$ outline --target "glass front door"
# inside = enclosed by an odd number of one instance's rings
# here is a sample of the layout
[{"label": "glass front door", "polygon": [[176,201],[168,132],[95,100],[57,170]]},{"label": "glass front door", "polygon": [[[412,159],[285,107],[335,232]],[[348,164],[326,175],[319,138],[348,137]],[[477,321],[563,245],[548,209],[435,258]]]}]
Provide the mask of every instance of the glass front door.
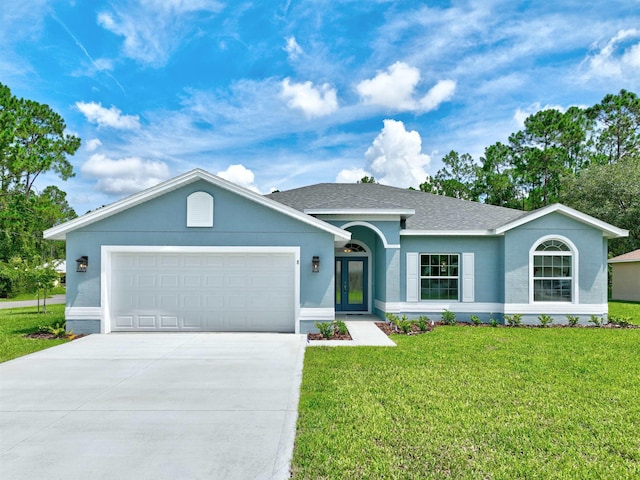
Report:
[{"label": "glass front door", "polygon": [[337,311],[367,311],[368,307],[368,259],[365,257],[337,257],[335,267],[335,302]]}]

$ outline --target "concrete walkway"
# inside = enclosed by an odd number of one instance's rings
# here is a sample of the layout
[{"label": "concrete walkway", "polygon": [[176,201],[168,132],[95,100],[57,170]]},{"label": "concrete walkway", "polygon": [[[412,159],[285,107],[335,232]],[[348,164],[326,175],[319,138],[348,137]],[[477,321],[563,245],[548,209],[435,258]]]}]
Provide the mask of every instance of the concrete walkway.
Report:
[{"label": "concrete walkway", "polygon": [[[23,307],[38,306],[38,299],[34,300],[12,301],[0,302],[0,309],[19,308]],[[46,300],[47,305],[60,304],[64,304],[66,301],[66,294],[59,294],[52,296]],[[40,302],[41,308],[43,304],[43,300],[41,297]]]},{"label": "concrete walkway", "polygon": [[[375,325],[375,321],[363,320],[346,320],[345,323],[353,340],[312,340],[308,342],[309,346],[397,346],[394,342]],[[376,321],[380,321],[378,318]]]},{"label": "concrete walkway", "polygon": [[129,333],[90,336],[0,364],[0,478],[13,479],[118,480],[211,479],[288,479],[295,435],[299,393],[306,336],[287,334]]}]

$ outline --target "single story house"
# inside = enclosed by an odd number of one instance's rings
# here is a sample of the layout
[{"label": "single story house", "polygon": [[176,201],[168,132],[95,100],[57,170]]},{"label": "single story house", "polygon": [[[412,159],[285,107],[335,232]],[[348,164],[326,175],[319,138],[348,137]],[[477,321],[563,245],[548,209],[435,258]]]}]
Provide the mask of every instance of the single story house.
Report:
[{"label": "single story house", "polygon": [[45,231],[45,238],[66,241],[68,271],[66,319],[68,328],[78,333],[124,331],[263,331],[304,333],[314,330],[314,321],[330,321],[343,314],[372,314],[382,317],[388,312],[416,317],[424,314],[437,321],[445,308],[464,320],[474,313],[485,321],[518,312],[527,321],[537,323],[537,314],[551,314],[556,322],[566,321],[565,314],[579,315],[585,322],[590,314],[607,315],[607,240],[626,236],[629,232],[559,204],[527,212],[376,184],[319,184],[264,196],[197,169]]},{"label": "single story house", "polygon": [[612,300],[620,300],[640,302],[640,249],[611,258],[607,261],[612,267]]}]

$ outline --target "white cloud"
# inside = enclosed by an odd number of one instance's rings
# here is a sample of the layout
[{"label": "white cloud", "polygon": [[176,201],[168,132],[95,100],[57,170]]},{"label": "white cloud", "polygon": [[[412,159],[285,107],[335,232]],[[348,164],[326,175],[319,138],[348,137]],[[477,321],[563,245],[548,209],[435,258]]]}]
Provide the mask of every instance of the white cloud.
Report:
[{"label": "white cloud", "polygon": [[303,50],[297,42],[294,36],[285,38],[286,42],[284,49],[287,53],[290,60],[294,60],[304,53]]},{"label": "white cloud", "polygon": [[374,78],[362,81],[356,87],[357,92],[363,99],[365,103],[378,105],[397,110],[411,110],[415,109],[415,102],[413,98],[414,90],[420,79],[420,71],[416,68],[410,66],[403,62],[396,62],[388,68],[386,72],[379,72]]},{"label": "white cloud", "polygon": [[130,157],[119,159],[111,159],[102,154],[93,154],[81,167],[82,173],[87,176],[98,179],[97,189],[108,194],[130,194],[153,186],[169,178],[170,174],[169,169],[166,163],[159,161],[145,160],[138,157]]},{"label": "white cloud", "polygon": [[85,147],[88,152],[90,152],[95,151],[98,147],[102,145],[102,143],[98,138],[94,138],[87,141]]},{"label": "white cloud", "polygon": [[[114,11],[101,11],[97,17],[97,24],[115,34],[124,38],[123,49],[124,55],[145,64],[156,67],[163,66],[185,37],[192,31],[197,33],[197,24],[199,19],[194,14],[198,12],[210,12],[217,13],[225,6],[218,1],[214,0],[140,0],[136,2],[129,2],[120,7],[113,7]],[[206,19],[207,15],[203,15],[201,19]]]},{"label": "white cloud", "polygon": [[625,48],[625,44],[631,39],[640,38],[640,30],[634,29],[629,29],[625,30],[621,30],[612,38],[594,55],[587,57],[587,62],[590,75],[608,78],[623,78],[635,70],[640,70],[640,41]]},{"label": "white cloud", "polygon": [[338,109],[337,94],[335,88],[332,88],[326,83],[318,87],[314,87],[312,82],[308,81],[303,83],[291,83],[289,77],[281,82],[281,96],[287,100],[287,105],[291,108],[301,109],[308,118],[324,116],[332,113]]},{"label": "white cloud", "polygon": [[419,69],[402,62],[396,62],[385,71],[379,73],[372,79],[364,80],[355,86],[364,103],[380,106],[399,111],[415,111],[426,112],[438,108],[440,104],[451,99],[456,89],[456,82],[452,80],[441,80],[435,85],[418,101],[414,98],[416,89],[421,77]]},{"label": "white cloud", "polygon": [[140,127],[139,117],[136,115],[123,115],[120,109],[112,105],[109,109],[102,107],[101,103],[91,102],[87,103],[83,102],[76,102],[77,108],[84,114],[88,121],[98,124],[99,127],[109,127],[119,129],[136,129]]},{"label": "white cloud", "polygon": [[349,169],[344,169],[339,172],[336,178],[336,183],[356,183],[364,177],[367,176],[371,176],[371,174],[365,170],[360,168],[353,168]]},{"label": "white cloud", "polygon": [[430,162],[430,157],[422,152],[422,141],[420,135],[417,131],[407,131],[402,121],[386,119],[382,130],[365,153],[365,157],[369,163],[369,167],[374,174],[376,179],[382,184],[391,185],[403,188],[411,186],[415,187],[424,182],[428,175],[426,169]]},{"label": "white cloud", "polygon": [[229,166],[226,170],[217,172],[216,175],[224,179],[258,193],[260,193],[254,183],[255,179],[254,173],[241,164],[235,164]]},{"label": "white cloud", "polygon": [[420,101],[420,106],[423,111],[430,111],[438,108],[440,104],[451,99],[456,89],[456,82],[452,80],[441,80],[429,90],[425,96]]}]

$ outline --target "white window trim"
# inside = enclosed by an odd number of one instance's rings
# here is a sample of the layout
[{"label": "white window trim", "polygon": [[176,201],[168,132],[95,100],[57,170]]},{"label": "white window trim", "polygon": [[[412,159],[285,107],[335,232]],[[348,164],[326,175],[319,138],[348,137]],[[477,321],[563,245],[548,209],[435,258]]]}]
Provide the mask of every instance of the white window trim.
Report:
[{"label": "white window trim", "polygon": [[[529,304],[545,305],[579,304],[579,288],[578,284],[579,274],[579,254],[578,250],[572,241],[565,237],[560,235],[546,235],[535,241],[529,251],[529,265],[528,269],[529,285]],[[572,298],[571,302],[553,301],[534,301],[534,256],[536,253],[536,248],[541,244],[550,240],[556,240],[564,243],[569,247],[572,260],[572,273],[571,277],[572,285]],[[548,255],[554,254],[549,251]],[[569,255],[561,253],[560,255]]]},{"label": "white window trim", "polygon": [[[461,286],[461,279],[462,281],[461,271],[462,267],[461,262],[461,254],[456,252],[422,252],[418,254],[418,297],[421,302],[460,302]],[[456,255],[458,258],[458,274],[456,277],[450,276],[436,277],[422,276],[422,268],[421,257],[424,255]],[[421,295],[422,291],[422,278],[427,279],[435,278],[448,279],[457,279],[458,284],[457,293],[457,299],[454,300],[450,299],[422,299]]]}]

